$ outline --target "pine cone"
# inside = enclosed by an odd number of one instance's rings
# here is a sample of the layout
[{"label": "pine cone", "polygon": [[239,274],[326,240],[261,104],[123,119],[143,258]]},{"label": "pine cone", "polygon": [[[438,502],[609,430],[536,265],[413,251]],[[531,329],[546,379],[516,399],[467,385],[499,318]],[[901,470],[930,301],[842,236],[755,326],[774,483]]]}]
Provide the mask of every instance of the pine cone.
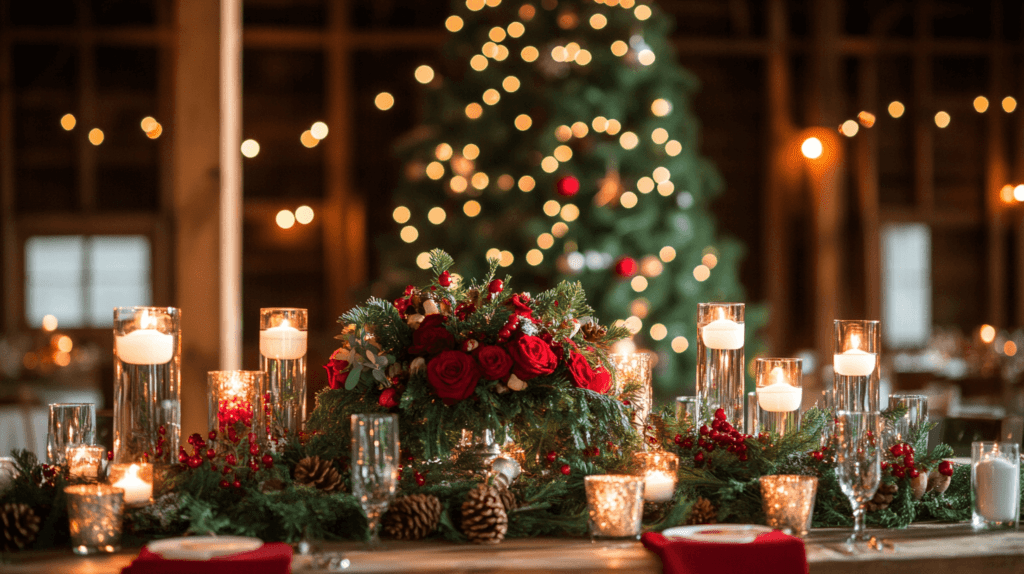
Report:
[{"label": "pine cone", "polygon": [[582,325],[581,330],[585,340],[592,342],[596,342],[603,338],[607,333],[607,328],[599,325],[594,322],[589,322]]},{"label": "pine cone", "polygon": [[709,500],[702,497],[698,497],[692,508],[689,516],[686,521],[686,525],[717,524],[717,510]]},{"label": "pine cone", "polygon": [[418,494],[400,497],[394,501],[382,520],[382,529],[385,535],[400,540],[416,540],[424,538],[436,530],[443,510],[441,503],[437,497],[432,495]]},{"label": "pine cone", "polygon": [[519,506],[517,498],[514,492],[509,489],[506,488],[497,490],[503,505],[506,515]]},{"label": "pine cone", "polygon": [[471,542],[481,544],[496,544],[502,541],[507,531],[508,525],[508,519],[500,492],[496,488],[482,484],[469,492],[466,500],[462,506],[462,518],[461,525],[462,531]]},{"label": "pine cone", "polygon": [[872,500],[868,501],[865,506],[868,512],[873,512],[887,509],[890,505],[899,489],[896,483],[889,484],[881,483],[878,489]]},{"label": "pine cone", "polygon": [[2,547],[5,552],[9,552],[26,548],[35,541],[40,525],[41,520],[29,505],[22,503],[6,503],[0,510],[0,523],[3,529]]},{"label": "pine cone", "polygon": [[307,486],[311,486],[328,493],[340,490],[343,485],[342,478],[331,462],[327,460],[322,460],[317,456],[303,458],[296,466],[294,472],[294,479],[296,483]]}]

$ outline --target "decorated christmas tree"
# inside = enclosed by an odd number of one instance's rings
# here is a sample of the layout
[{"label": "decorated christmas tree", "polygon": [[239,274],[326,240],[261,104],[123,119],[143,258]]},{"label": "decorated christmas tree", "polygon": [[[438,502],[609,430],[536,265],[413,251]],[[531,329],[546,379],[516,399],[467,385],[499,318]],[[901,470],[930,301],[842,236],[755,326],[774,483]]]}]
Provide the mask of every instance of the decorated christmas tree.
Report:
[{"label": "decorated christmas tree", "polygon": [[[742,250],[738,242],[719,236],[708,205],[723,186],[718,172],[699,152],[699,125],[690,108],[698,81],[675,61],[669,38],[670,19],[648,0],[469,0],[453,4],[443,67],[426,83],[423,124],[397,150],[406,165],[404,182],[395,192],[394,216],[401,233],[383,240],[383,257],[396,269],[387,279],[396,290],[425,275],[407,262],[430,268],[428,250],[438,246],[459,259],[464,272],[478,275],[486,269],[488,257],[496,257],[517,279],[516,290],[541,290],[565,279],[582,281],[599,316],[624,322],[637,346],[658,352],[656,384],[663,394],[693,389],[696,358],[695,318],[698,301],[744,301],[737,273]],[[758,312],[747,312],[748,334],[760,320]],[[420,250],[419,257],[410,257],[410,248]]]}]

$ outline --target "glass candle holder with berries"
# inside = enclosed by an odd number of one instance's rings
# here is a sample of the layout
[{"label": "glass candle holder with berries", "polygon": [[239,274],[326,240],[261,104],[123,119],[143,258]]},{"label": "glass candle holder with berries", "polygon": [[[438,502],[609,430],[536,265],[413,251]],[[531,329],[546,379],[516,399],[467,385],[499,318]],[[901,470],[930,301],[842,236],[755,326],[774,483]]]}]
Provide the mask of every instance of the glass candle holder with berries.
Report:
[{"label": "glass candle holder with berries", "polygon": [[211,430],[210,439],[215,443],[214,448],[221,453],[234,452],[239,444],[255,434],[255,442],[249,446],[261,445],[266,434],[266,423],[262,404],[265,391],[264,373],[260,371],[214,371],[208,372],[209,422]]}]

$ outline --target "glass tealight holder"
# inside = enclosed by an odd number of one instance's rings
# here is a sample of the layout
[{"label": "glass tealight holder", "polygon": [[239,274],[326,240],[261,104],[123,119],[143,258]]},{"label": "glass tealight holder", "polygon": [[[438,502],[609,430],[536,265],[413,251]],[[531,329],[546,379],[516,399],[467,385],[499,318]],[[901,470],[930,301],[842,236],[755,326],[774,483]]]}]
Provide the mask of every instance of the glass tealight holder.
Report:
[{"label": "glass tealight holder", "polygon": [[[697,321],[697,377],[696,384],[701,416],[713,417],[718,408],[724,409],[727,421],[736,429],[744,429],[744,363],[745,327],[744,319],[745,307],[744,303],[699,303]],[[700,420],[697,425],[710,424],[712,420]]]},{"label": "glass tealight holder", "polygon": [[153,465],[146,463],[115,463],[110,465],[108,476],[108,483],[112,486],[119,489],[123,492],[123,503],[130,508],[137,508],[149,505],[152,501],[154,478]]},{"label": "glass tealight holder", "polygon": [[755,370],[758,431],[772,433],[781,436],[799,431],[800,426],[802,397],[802,360],[794,358],[757,358],[755,364]]},{"label": "glass tealight holder", "polygon": [[308,335],[308,313],[306,309],[290,308],[261,308],[260,313],[260,370],[266,374],[266,396],[265,407],[270,438],[297,436],[306,417],[307,372],[306,363]]},{"label": "glass tealight holder", "polygon": [[70,485],[64,489],[67,500],[71,545],[75,554],[82,555],[101,553],[113,553],[120,549],[122,530],[122,519],[124,503],[124,490],[105,484]]},{"label": "glass tealight holder", "polygon": [[181,382],[180,359],[180,311],[172,307],[123,307],[114,309],[113,329],[114,341],[114,463],[148,462],[170,467],[178,452],[180,425],[180,394]]},{"label": "glass tealight holder", "polygon": [[972,525],[977,530],[1004,529],[1018,529],[1020,506],[1020,445],[1016,443],[1000,442],[972,442],[971,486],[972,504]]},{"label": "glass tealight holder", "polygon": [[48,429],[47,438],[47,459],[50,465],[64,465],[68,447],[80,444],[91,444],[95,439],[96,416],[94,404],[88,403],[54,403],[49,405]]},{"label": "glass tealight holder", "polygon": [[866,412],[876,412],[880,410],[879,383],[879,357],[881,349],[881,326],[879,321],[855,320],[835,320],[834,325],[834,352],[833,363],[834,375],[833,398],[835,411]]},{"label": "glass tealight holder", "polygon": [[677,420],[680,426],[686,429],[696,428],[696,423],[698,416],[699,403],[696,396],[679,396],[675,398],[675,411]]},{"label": "glass tealight holder", "polygon": [[76,479],[94,482],[101,478],[103,463],[106,452],[103,446],[96,445],[77,445],[68,447],[66,455],[66,462],[69,475],[72,479]]},{"label": "glass tealight holder", "polygon": [[674,499],[679,461],[677,454],[661,450],[656,451],[636,453],[634,460],[639,472],[644,481],[644,500],[657,503],[667,502]]},{"label": "glass tealight holder", "polygon": [[592,475],[585,477],[585,486],[589,516],[589,531],[592,539],[596,540],[621,539],[639,539],[642,525],[644,482],[642,477],[623,475]]},{"label": "glass tealight holder", "polygon": [[220,440],[216,441],[222,451],[248,439],[250,433],[254,433],[258,444],[264,444],[268,430],[265,415],[264,400],[266,376],[263,371],[250,371],[235,370],[231,371],[208,371],[208,404],[209,428],[216,429]]},{"label": "glass tealight holder", "polygon": [[[614,367],[614,394],[630,401],[631,408],[633,409],[631,421],[635,430],[640,437],[646,438],[646,427],[653,403],[652,378],[653,354],[649,352],[635,352],[609,355]],[[645,446],[648,441],[644,440]]]},{"label": "glass tealight holder", "polygon": [[914,434],[920,429],[922,425],[928,422],[928,401],[927,396],[914,394],[890,394],[889,399],[889,409],[906,409],[906,413],[896,421],[892,439],[894,443],[903,442],[909,442]]},{"label": "glass tealight holder", "polygon": [[807,534],[811,526],[818,480],[816,477],[795,475],[769,475],[759,478],[764,512],[766,516],[766,522],[769,527],[802,536]]},{"label": "glass tealight holder", "polygon": [[745,416],[744,433],[750,435],[756,435],[760,432],[758,426],[758,415],[757,394],[754,390],[746,394],[746,407]]}]

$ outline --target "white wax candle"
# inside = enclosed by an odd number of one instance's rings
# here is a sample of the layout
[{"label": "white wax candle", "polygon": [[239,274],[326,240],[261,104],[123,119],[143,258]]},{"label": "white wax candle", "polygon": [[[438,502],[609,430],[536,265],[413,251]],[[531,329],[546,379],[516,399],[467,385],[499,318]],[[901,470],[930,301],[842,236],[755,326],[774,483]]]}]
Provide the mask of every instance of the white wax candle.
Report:
[{"label": "white wax candle", "polygon": [[154,365],[167,363],[173,358],[174,344],[174,337],[170,334],[165,334],[155,329],[138,329],[125,335],[115,337],[115,353],[121,361],[131,364]]},{"label": "white wax candle", "polygon": [[728,319],[717,319],[704,326],[702,330],[702,338],[705,346],[712,349],[729,350],[733,350],[742,348],[744,344],[744,325]]},{"label": "white wax candle", "polygon": [[90,453],[88,447],[75,447],[70,450],[70,455],[68,459],[69,474],[73,477],[86,478],[90,478],[94,479],[98,478],[98,461],[92,458]]},{"label": "white wax candle", "polygon": [[1015,465],[1003,458],[995,457],[978,462],[975,467],[975,482],[977,506],[977,510],[986,520],[996,522],[1018,521],[1017,505],[1019,498],[1019,473]]},{"label": "white wax candle", "polygon": [[785,371],[780,367],[775,367],[769,374],[770,385],[756,388],[759,407],[768,412],[791,412],[799,409],[802,402],[802,388],[791,385],[785,380]]},{"label": "white wax candle", "polygon": [[644,499],[651,502],[666,502],[672,499],[674,495],[675,483],[674,477],[663,471],[650,471],[645,474],[644,482],[645,480]]},{"label": "white wax candle", "polygon": [[260,331],[260,351],[262,355],[270,359],[289,360],[301,359],[307,352],[307,333],[289,325],[287,321],[283,321],[280,325]]},{"label": "white wax candle", "polygon": [[871,375],[875,368],[876,358],[876,354],[854,348],[839,354],[834,354],[834,369],[836,373],[842,376],[867,376]]},{"label": "white wax candle", "polygon": [[138,475],[139,469],[138,465],[132,464],[121,479],[112,486],[125,490],[124,500],[125,504],[134,504],[147,503],[152,496],[152,484],[141,479]]}]

